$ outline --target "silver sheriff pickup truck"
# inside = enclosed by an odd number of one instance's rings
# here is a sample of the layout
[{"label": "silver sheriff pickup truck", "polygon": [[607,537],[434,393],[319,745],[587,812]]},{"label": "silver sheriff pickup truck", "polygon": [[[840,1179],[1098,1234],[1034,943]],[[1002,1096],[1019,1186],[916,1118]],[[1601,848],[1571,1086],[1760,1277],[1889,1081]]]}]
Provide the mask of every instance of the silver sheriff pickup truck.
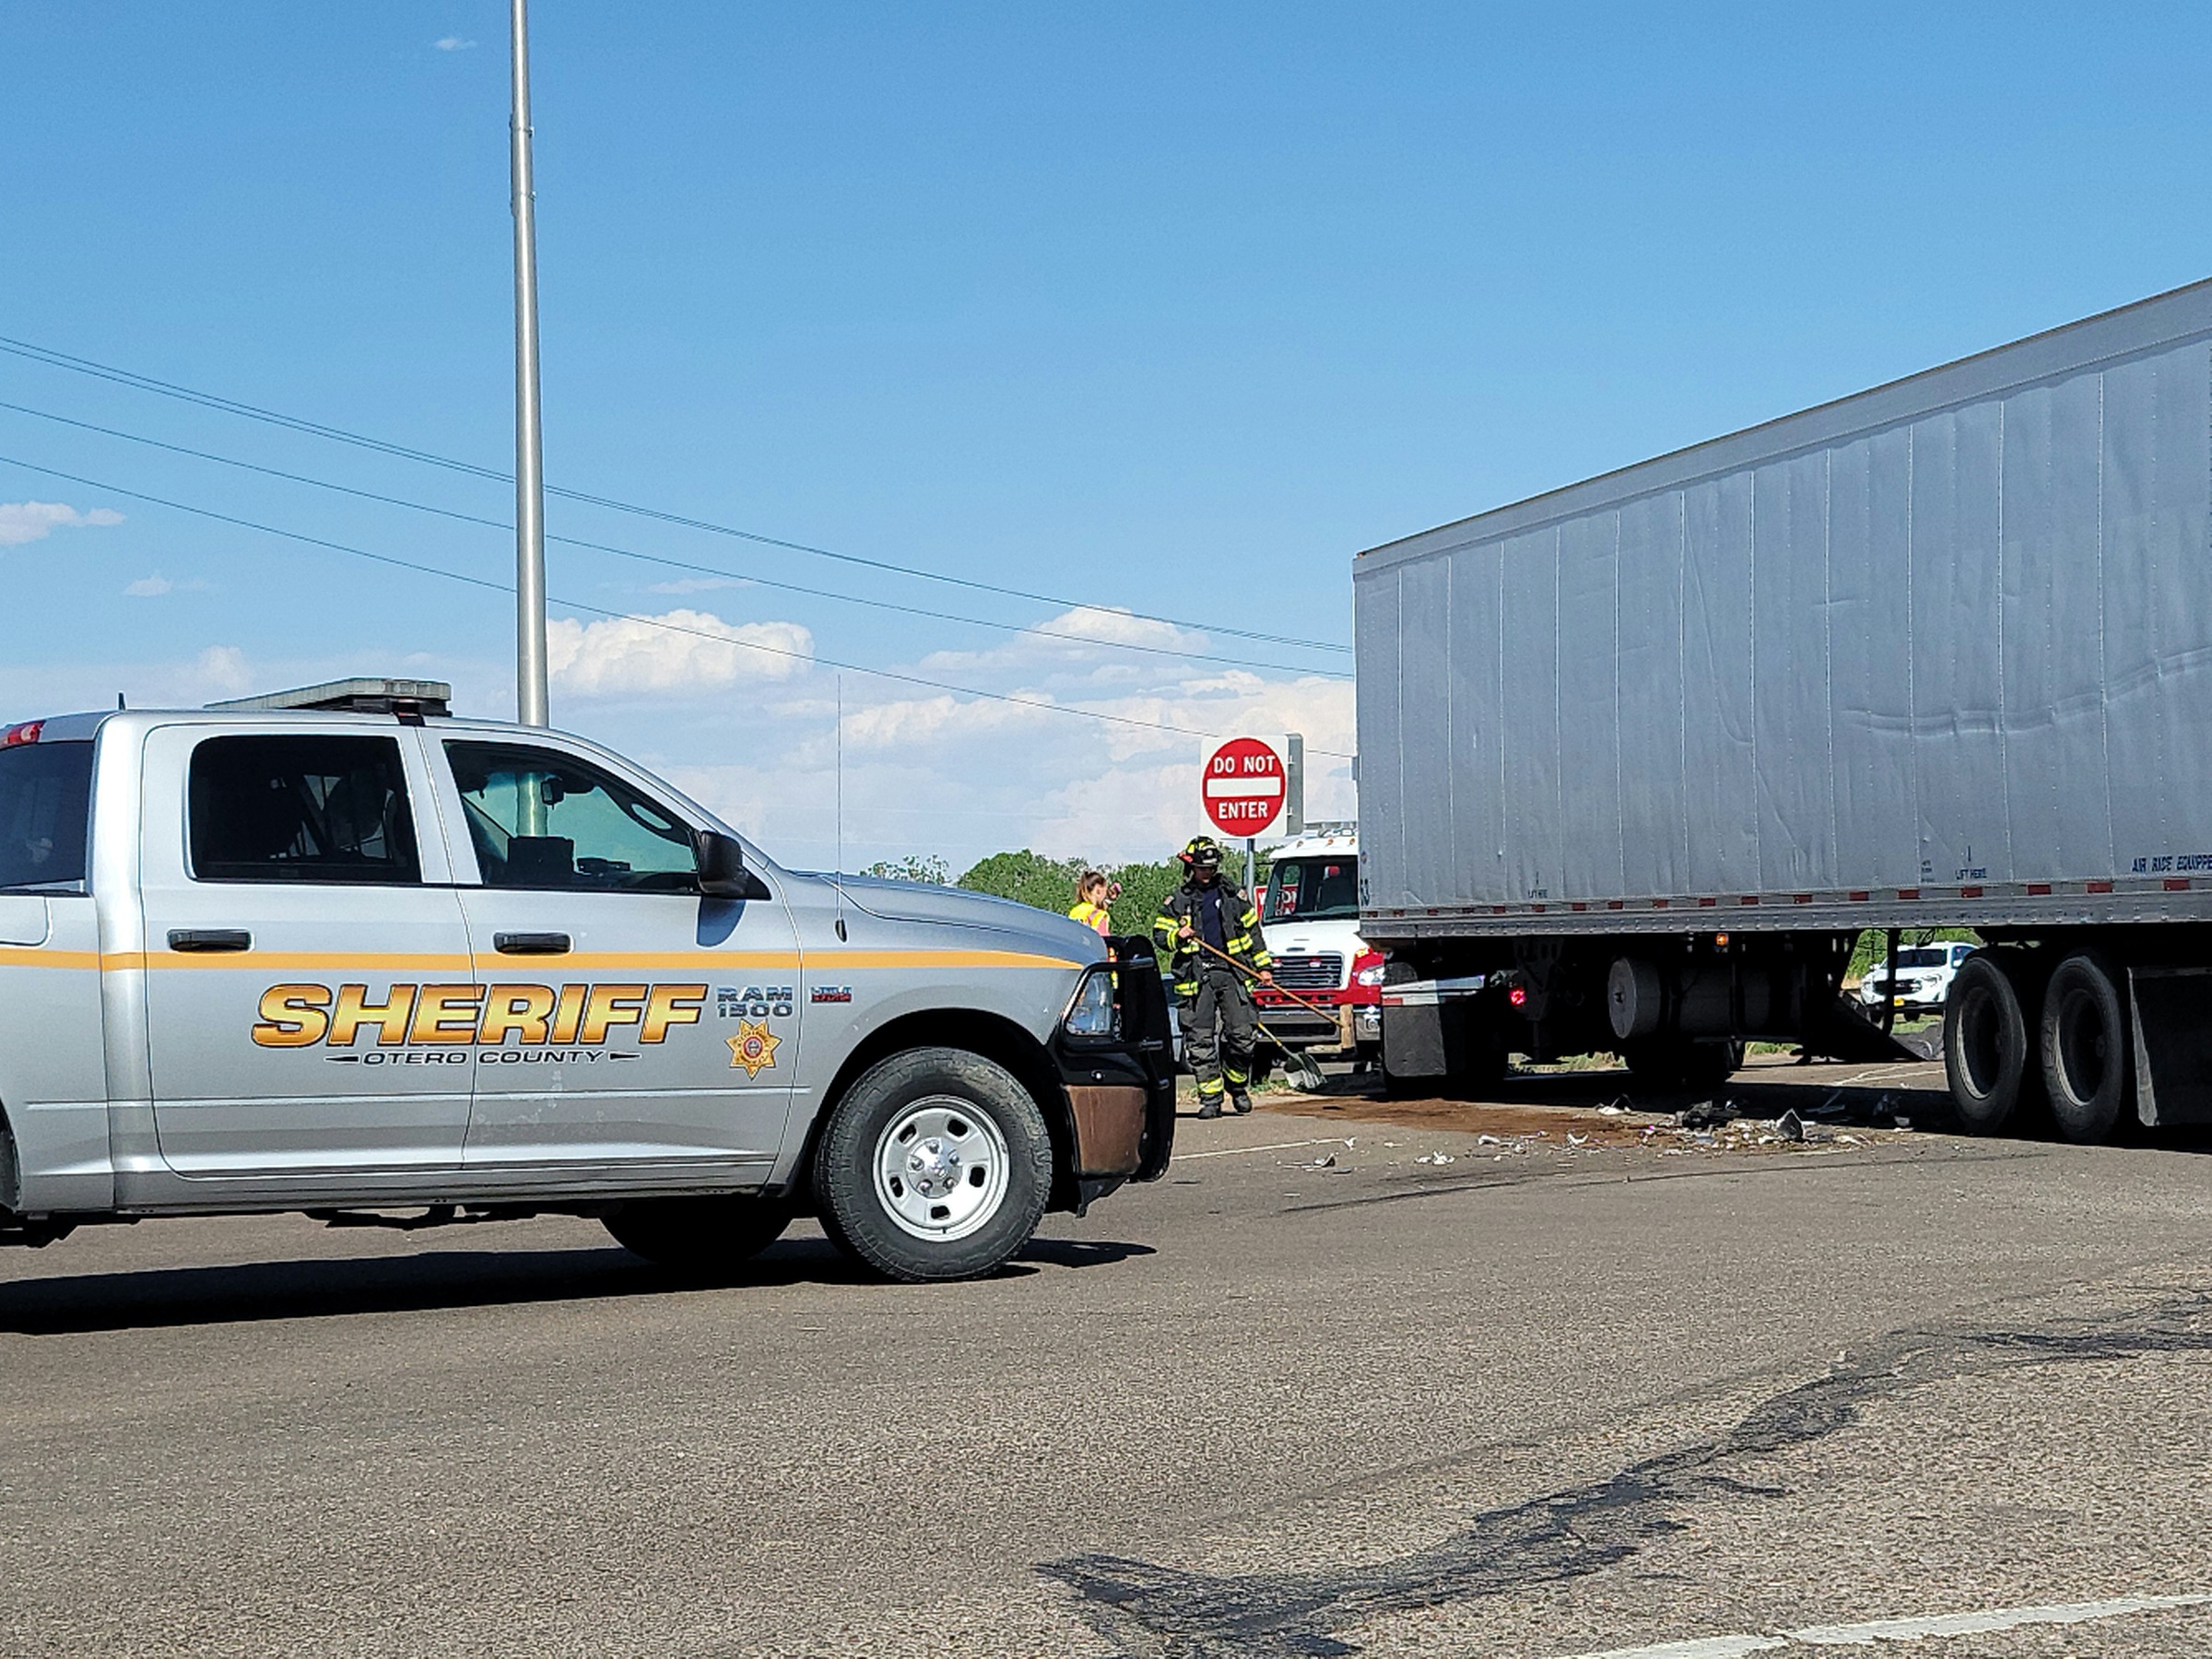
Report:
[{"label": "silver sheriff pickup truck", "polygon": [[354,680],[194,712],[107,712],[30,721],[0,731],[0,1243],[47,1244],[81,1225],[163,1216],[300,1211],[335,1224],[419,1226],[560,1212],[597,1218],[631,1252],[687,1274],[724,1273],[811,1213],[838,1247],[886,1276],[920,1281],[988,1274],[1023,1247],[1047,1209],[1081,1210],[1125,1181],[1158,1179],[1171,1153],[1173,1089],[1166,1005],[1150,949],[1019,905],[957,890],[785,872],[670,785],[588,741],[540,729],[451,718],[440,682]]}]

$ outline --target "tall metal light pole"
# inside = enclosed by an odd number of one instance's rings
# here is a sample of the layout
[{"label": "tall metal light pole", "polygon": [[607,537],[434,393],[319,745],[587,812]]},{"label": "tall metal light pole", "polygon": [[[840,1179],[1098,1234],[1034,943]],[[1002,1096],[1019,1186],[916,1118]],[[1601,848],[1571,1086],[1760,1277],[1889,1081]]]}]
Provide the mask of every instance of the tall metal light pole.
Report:
[{"label": "tall metal light pole", "polygon": [[547,680],[537,299],[526,0],[512,0],[512,101],[511,120],[511,159],[514,246],[514,298],[516,360],[517,711],[520,723],[539,727],[550,724]]}]

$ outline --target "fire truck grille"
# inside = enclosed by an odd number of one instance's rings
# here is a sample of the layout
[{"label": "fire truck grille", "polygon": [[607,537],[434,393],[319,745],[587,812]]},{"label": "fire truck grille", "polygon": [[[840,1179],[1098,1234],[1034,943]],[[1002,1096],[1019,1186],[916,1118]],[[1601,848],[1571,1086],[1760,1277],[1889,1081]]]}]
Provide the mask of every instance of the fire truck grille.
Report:
[{"label": "fire truck grille", "polygon": [[1280,956],[1275,959],[1274,976],[1277,983],[1290,990],[1336,990],[1342,984],[1343,957],[1339,954],[1324,954]]}]

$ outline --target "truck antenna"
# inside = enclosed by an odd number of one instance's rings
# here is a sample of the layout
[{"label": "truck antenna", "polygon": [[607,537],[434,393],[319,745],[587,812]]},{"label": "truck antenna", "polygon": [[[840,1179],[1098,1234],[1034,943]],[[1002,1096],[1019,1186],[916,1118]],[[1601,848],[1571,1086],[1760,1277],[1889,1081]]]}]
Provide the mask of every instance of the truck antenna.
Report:
[{"label": "truck antenna", "polygon": [[836,676],[835,791],[835,855],[833,868],[833,881],[836,894],[835,930],[841,943],[849,937],[843,913],[844,899],[842,885],[842,676]]}]

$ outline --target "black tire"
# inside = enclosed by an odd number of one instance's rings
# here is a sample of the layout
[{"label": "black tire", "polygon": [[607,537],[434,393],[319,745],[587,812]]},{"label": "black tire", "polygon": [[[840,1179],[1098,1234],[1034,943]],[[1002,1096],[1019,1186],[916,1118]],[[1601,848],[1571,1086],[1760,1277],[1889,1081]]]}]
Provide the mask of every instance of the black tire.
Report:
[{"label": "black tire", "polygon": [[2025,963],[2011,952],[1977,952],[1962,963],[1951,985],[1943,1028],[1944,1058],[1955,1112],[1962,1127],[1973,1134],[1995,1135],[2041,1100],[2042,1089],[2030,1020],[2030,983]]},{"label": "black tire", "polygon": [[1724,1087],[1743,1065],[1746,1047],[1740,1039],[1728,1038],[1724,1040],[1696,1041],[1687,1044],[1681,1065],[1681,1073],[1685,1085],[1693,1091],[1716,1090]]},{"label": "black tire", "polygon": [[1640,1088],[1660,1092],[1709,1091],[1720,1089],[1742,1065],[1745,1051],[1742,1041],[1735,1038],[1690,1041],[1663,1037],[1630,1040],[1618,1051]]},{"label": "black tire", "polygon": [[604,1225],[619,1244],[654,1265],[691,1277],[713,1279],[732,1276],[783,1234],[794,1216],[794,1206],[784,1200],[737,1196],[712,1196],[629,1201],[604,1218]]},{"label": "black tire", "polygon": [[1673,1092],[1686,1087],[1685,1057],[1681,1045],[1665,1038],[1643,1038],[1625,1041],[1618,1053],[1639,1087],[1657,1091]]},{"label": "black tire", "polygon": [[1394,1073],[1385,1063],[1378,1059],[1376,1068],[1381,1078],[1383,1099],[1394,1100],[1429,1098],[1438,1095],[1442,1089],[1446,1080],[1441,1077],[1420,1077]]},{"label": "black tire", "polygon": [[2042,997],[2038,1046],[2041,1069],[2053,1120],[2065,1138],[2083,1145],[2106,1142],[2134,1097],[2131,1038],[2122,973],[2099,952],[2082,951],[2065,958],[2053,972]]},{"label": "black tire", "polygon": [[908,1282],[954,1280],[988,1275],[1028,1243],[1044,1212],[1054,1175],[1052,1139],[1034,1099],[1005,1067],[970,1052],[947,1047],[909,1050],[880,1062],[857,1080],[836,1105],[815,1154],[814,1188],[822,1223],[834,1241],[887,1277]]}]

